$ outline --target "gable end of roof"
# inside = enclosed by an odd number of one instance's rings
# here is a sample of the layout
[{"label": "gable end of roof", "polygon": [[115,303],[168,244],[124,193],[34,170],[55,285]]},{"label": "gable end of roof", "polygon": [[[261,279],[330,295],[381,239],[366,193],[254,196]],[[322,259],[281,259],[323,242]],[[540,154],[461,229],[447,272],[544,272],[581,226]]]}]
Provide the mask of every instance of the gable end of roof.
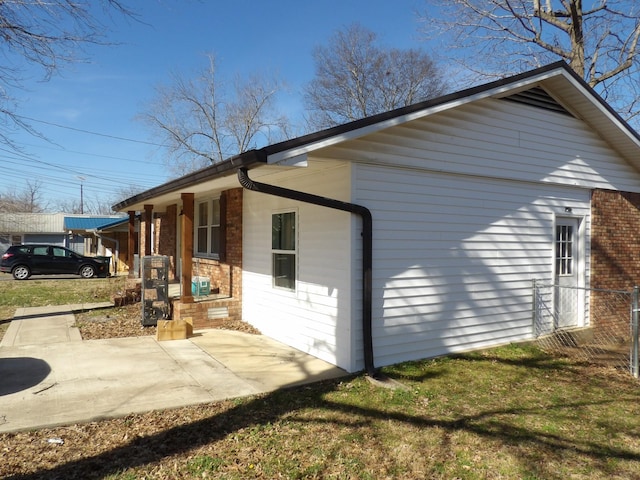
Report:
[{"label": "gable end of roof", "polygon": [[541,87],[533,87],[533,88],[515,93],[501,98],[503,100],[531,106],[542,109],[570,116],[573,116],[565,107],[558,102]]}]

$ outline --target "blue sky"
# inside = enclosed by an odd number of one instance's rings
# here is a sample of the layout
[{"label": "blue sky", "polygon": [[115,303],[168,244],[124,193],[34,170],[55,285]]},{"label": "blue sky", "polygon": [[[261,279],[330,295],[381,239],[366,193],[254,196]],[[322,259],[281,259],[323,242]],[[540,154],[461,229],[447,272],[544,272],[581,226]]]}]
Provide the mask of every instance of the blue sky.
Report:
[{"label": "blue sky", "polygon": [[13,92],[20,103],[18,113],[35,121],[30,122],[54,143],[49,143],[19,132],[13,137],[30,158],[1,153],[8,174],[0,176],[0,192],[25,189],[27,180],[41,182],[42,202],[53,205],[60,201],[79,201],[81,182],[86,205],[112,197],[118,190],[132,184],[147,189],[168,180],[162,148],[154,145],[159,140],[152,137],[148,127],[135,118],[154,96],[154,86],[169,82],[169,75],[173,70],[187,76],[206,65],[205,53],[215,53],[222,76],[245,75],[258,71],[275,73],[289,85],[289,91],[281,99],[280,108],[293,118],[302,112],[301,92],[303,85],[313,78],[313,46],[325,44],[335,31],[355,21],[376,32],[384,45],[405,48],[412,47],[429,48],[421,37],[416,11],[425,8],[421,0],[322,0],[311,1],[289,0],[253,0],[213,1],[146,0],[132,3],[140,14],[140,22],[116,18],[110,25],[108,40],[120,45],[88,48],[88,62],[68,66],[46,83],[36,77],[26,84],[27,90]]}]

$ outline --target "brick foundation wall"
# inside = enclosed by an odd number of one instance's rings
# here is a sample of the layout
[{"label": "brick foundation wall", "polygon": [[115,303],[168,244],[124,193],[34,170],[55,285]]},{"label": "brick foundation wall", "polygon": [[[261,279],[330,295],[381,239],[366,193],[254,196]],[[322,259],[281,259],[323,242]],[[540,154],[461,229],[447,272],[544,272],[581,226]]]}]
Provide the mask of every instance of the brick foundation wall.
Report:
[{"label": "brick foundation wall", "polygon": [[[591,289],[631,291],[633,287],[640,284],[640,194],[595,189],[592,193],[591,230]],[[623,301],[612,303],[610,293],[595,291],[591,295],[591,315],[593,327],[598,330],[628,333],[629,325],[629,305]]]},{"label": "brick foundation wall", "polygon": [[[189,303],[182,303],[178,301],[173,303],[173,319],[176,320],[188,318],[192,319],[194,329],[202,329],[213,328],[221,326],[226,319],[237,320],[241,320],[241,304],[234,299],[220,299],[200,301]],[[228,316],[222,316],[225,309]]]}]

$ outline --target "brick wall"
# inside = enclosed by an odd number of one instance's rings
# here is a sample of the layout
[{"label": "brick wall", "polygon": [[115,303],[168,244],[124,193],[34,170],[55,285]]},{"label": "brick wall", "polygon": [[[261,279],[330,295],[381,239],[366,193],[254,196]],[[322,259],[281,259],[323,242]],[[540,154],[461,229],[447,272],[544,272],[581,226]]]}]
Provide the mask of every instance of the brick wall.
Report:
[{"label": "brick wall", "polygon": [[601,190],[594,190],[592,194],[591,259],[591,287],[599,289],[630,290],[636,285],[640,285],[640,194],[629,193]]},{"label": "brick wall", "polygon": [[144,220],[144,214],[142,214],[140,218],[138,239],[139,249],[137,253],[139,254],[140,262],[142,262],[142,258],[145,253],[145,240],[146,224]]},{"label": "brick wall", "polygon": [[226,212],[223,216],[225,220],[225,253],[220,260],[193,258],[193,276],[205,276],[210,278],[212,288],[218,289],[220,294],[241,300],[242,249],[242,201],[243,195],[242,188],[225,191],[221,194],[225,197]]},{"label": "brick wall", "polygon": [[243,188],[238,188],[222,192],[224,200],[221,204],[225,206],[225,211],[222,215],[225,227],[224,252],[220,260],[193,258],[193,276],[205,276],[210,278],[212,290],[225,298],[206,300],[200,300],[190,303],[173,302],[173,319],[191,318],[196,329],[217,327],[225,320],[217,316],[221,310],[227,310],[229,319],[236,320],[241,320],[242,290],[241,286],[242,276],[242,228]]},{"label": "brick wall", "polygon": [[610,294],[599,290],[631,291],[633,287],[640,284],[640,194],[600,190],[594,190],[592,194],[591,231],[591,286],[592,290],[591,301],[592,325],[598,330],[627,334],[629,327],[629,305],[625,301],[613,302]]},{"label": "brick wall", "polygon": [[[241,320],[241,304],[234,298],[228,298],[226,299],[219,299],[199,301],[190,303],[182,303],[178,301],[173,303],[173,320],[191,318],[194,329],[216,328],[222,325],[226,319]],[[227,316],[221,316],[223,310]]]}]

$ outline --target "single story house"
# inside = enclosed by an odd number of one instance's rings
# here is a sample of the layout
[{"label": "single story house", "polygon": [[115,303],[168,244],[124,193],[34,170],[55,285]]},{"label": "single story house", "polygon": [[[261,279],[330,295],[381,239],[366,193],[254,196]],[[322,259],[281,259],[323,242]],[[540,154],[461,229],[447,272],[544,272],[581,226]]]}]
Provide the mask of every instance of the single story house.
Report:
[{"label": "single story house", "polygon": [[[628,288],[640,279],[640,136],[562,61],[525,73],[248,152],[145,191],[114,206],[115,211],[128,212],[130,232],[134,232],[135,218],[140,213],[140,253],[168,255],[172,277],[181,280],[181,296],[173,303],[173,319],[191,318],[196,328],[214,325],[223,316],[242,319],[271,337],[350,371],[374,372],[379,366],[530,339],[532,335],[532,282],[536,279],[583,289],[578,304],[564,315],[562,328],[590,326],[588,287]],[[199,299],[191,293],[191,279],[195,275],[209,277],[219,297]]]}]

